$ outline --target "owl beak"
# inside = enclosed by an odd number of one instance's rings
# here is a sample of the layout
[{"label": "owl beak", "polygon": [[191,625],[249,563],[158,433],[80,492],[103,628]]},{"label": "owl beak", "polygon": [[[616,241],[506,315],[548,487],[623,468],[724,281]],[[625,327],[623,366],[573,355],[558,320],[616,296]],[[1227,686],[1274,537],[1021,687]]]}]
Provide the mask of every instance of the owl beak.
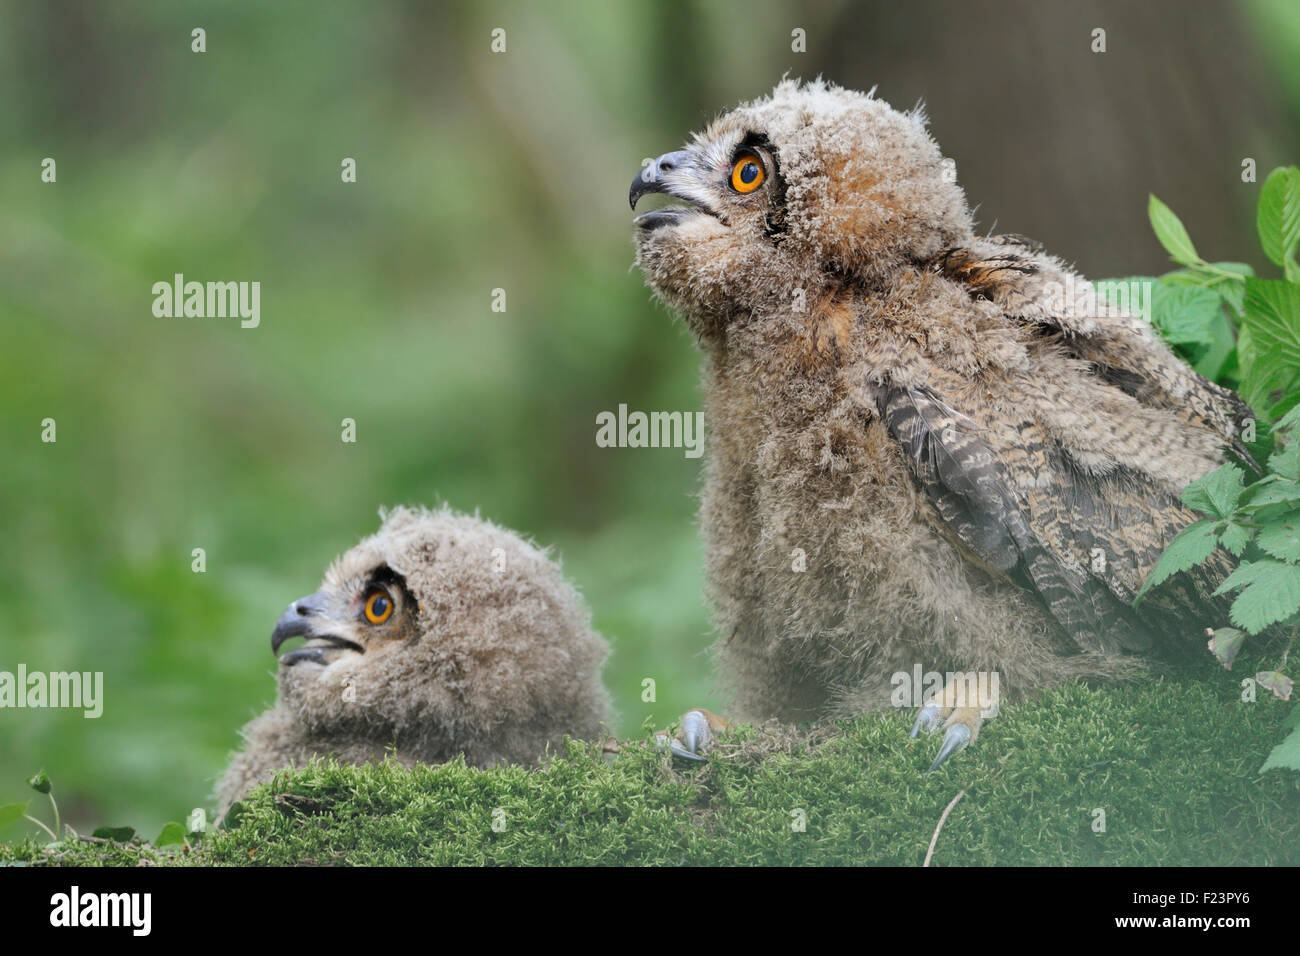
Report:
[{"label": "owl beak", "polygon": [[[272,653],[277,653],[285,641],[297,636],[325,642],[330,645],[347,648],[359,652],[364,650],[356,643],[334,635],[319,632],[316,627],[321,621],[326,604],[324,596],[318,592],[292,602],[276,623],[271,636]],[[308,660],[322,664],[329,663],[324,653],[331,648],[318,646],[306,646],[287,653],[280,658],[281,665],[292,665],[302,660]]]},{"label": "owl beak", "polygon": [[324,606],[323,595],[316,593],[292,602],[278,620],[271,635],[271,644],[273,653],[277,653],[281,645],[287,640],[294,637],[313,637],[313,618],[318,617]]},{"label": "owl beak", "polygon": [[[668,180],[667,174],[688,169],[693,161],[690,153],[683,149],[662,155],[652,162],[647,162],[642,170],[633,181],[629,191],[629,204],[634,211],[641,196],[653,193],[669,195],[692,203],[698,211],[713,215],[712,210],[705,208],[699,201],[676,190]],[[646,231],[678,221],[690,211],[679,209],[661,209],[645,213],[633,220],[636,226]]]}]

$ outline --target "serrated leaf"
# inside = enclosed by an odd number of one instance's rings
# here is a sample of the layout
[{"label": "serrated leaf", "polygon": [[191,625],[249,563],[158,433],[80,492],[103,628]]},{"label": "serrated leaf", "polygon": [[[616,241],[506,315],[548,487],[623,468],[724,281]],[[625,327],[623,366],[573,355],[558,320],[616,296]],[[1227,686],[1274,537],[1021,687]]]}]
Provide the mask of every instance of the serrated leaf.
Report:
[{"label": "serrated leaf", "polygon": [[[1249,496],[1237,506],[1239,512],[1256,513],[1266,508],[1280,506],[1290,509],[1300,507],[1300,486],[1294,480],[1285,479],[1265,485],[1258,482],[1248,490]],[[1270,457],[1270,468],[1273,461]]]},{"label": "serrated leaf", "polygon": [[1216,292],[1210,289],[1188,286],[1177,286],[1158,283],[1151,290],[1151,322],[1167,342],[1177,345],[1209,344],[1213,337],[1213,325],[1222,318],[1222,299]]},{"label": "serrated leaf", "polygon": [[1219,585],[1213,593],[1214,596],[1221,596],[1232,590],[1243,587],[1251,583],[1264,572],[1271,559],[1243,562]]},{"label": "serrated leaf", "polygon": [[1261,189],[1257,210],[1257,229],[1263,251],[1274,264],[1284,268],[1289,278],[1294,270],[1293,256],[1300,239],[1300,168],[1292,166],[1275,168],[1267,178]]},{"label": "serrated leaf", "polygon": [[1268,467],[1270,471],[1284,478],[1294,481],[1300,478],[1300,440],[1291,439],[1285,447],[1271,455],[1268,461]]},{"label": "serrated leaf", "polygon": [[1240,525],[1229,523],[1219,534],[1219,543],[1235,556],[1240,557],[1243,553],[1251,537],[1251,531]]},{"label": "serrated leaf", "polygon": [[1218,381],[1229,366],[1235,354],[1236,343],[1232,324],[1226,315],[1220,315],[1211,328],[1210,340],[1204,353],[1194,360],[1194,369],[1201,375],[1211,381]]},{"label": "serrated leaf", "polygon": [[1300,704],[1296,704],[1288,715],[1284,720],[1282,726],[1285,728],[1291,728],[1300,727]]},{"label": "serrated leaf", "polygon": [[1202,261],[1196,251],[1185,228],[1175,213],[1153,194],[1149,196],[1148,215],[1153,229],[1158,239],[1174,260],[1184,265],[1195,265]]},{"label": "serrated leaf", "polygon": [[1143,584],[1135,601],[1140,599],[1151,589],[1176,574],[1186,570],[1206,559],[1216,548],[1216,538],[1213,528],[1214,522],[1209,519],[1205,519],[1188,526],[1172,540]]},{"label": "serrated leaf", "polygon": [[1300,727],[1296,727],[1286,738],[1272,750],[1261,767],[1259,773],[1272,769],[1288,769],[1300,772]]},{"label": "serrated leaf", "polygon": [[1192,482],[1182,493],[1182,500],[1189,507],[1218,518],[1229,518],[1235,511],[1244,489],[1244,473],[1234,464],[1228,463]]},{"label": "serrated leaf", "polygon": [[185,828],[181,823],[169,822],[164,827],[159,835],[153,842],[154,847],[162,847],[170,845],[182,844],[185,842],[186,834]]},{"label": "serrated leaf", "polygon": [[127,843],[135,836],[135,830],[131,827],[114,827],[104,826],[94,830],[92,835],[98,838],[105,839],[121,843]]},{"label": "serrated leaf", "polygon": [[[1300,609],[1300,568],[1269,559],[1249,564],[1252,569],[1251,577],[1233,602],[1229,615],[1233,624],[1255,635],[1272,624],[1288,619]],[[1244,564],[1227,579],[1216,593],[1223,591],[1248,565]],[[1233,586],[1239,586],[1240,582],[1234,582]]]},{"label": "serrated leaf", "polygon": [[1259,685],[1269,690],[1278,698],[1284,700],[1289,700],[1294,686],[1293,680],[1279,671],[1257,672],[1255,679]]},{"label": "serrated leaf", "polygon": [[1290,411],[1275,422],[1271,427],[1274,432],[1288,432],[1296,428],[1300,423],[1300,407]]},{"label": "serrated leaf", "polygon": [[1242,323],[1250,332],[1257,361],[1266,354],[1292,368],[1300,366],[1300,285],[1282,280],[1247,278],[1245,282],[1245,314]]},{"label": "serrated leaf", "polygon": [[1255,541],[1261,549],[1276,558],[1293,563],[1300,561],[1300,530],[1296,529],[1300,521],[1300,514],[1292,513],[1278,519],[1274,519],[1257,530]]},{"label": "serrated leaf", "polygon": [[28,807],[28,803],[16,804],[0,806],[0,828],[7,826],[24,817]]},{"label": "serrated leaf", "polygon": [[1212,653],[1226,669],[1230,670],[1246,636],[1245,632],[1238,629],[1225,627],[1214,630],[1207,645]]}]

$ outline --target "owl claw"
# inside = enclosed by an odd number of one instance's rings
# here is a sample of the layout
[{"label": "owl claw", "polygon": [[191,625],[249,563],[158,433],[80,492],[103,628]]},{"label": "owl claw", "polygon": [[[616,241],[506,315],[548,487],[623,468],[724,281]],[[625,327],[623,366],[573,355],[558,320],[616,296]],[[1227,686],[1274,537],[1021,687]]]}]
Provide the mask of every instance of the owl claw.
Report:
[{"label": "owl claw", "polygon": [[714,732],[726,729],[729,724],[725,719],[701,708],[692,710],[682,716],[676,735],[670,737],[666,731],[656,735],[657,742],[662,746],[666,746],[675,757],[699,763],[709,762],[700,754],[712,744]]},{"label": "owl claw", "polygon": [[930,704],[921,708],[918,712],[910,734],[910,738],[916,738],[920,730],[924,729],[927,734],[932,734],[938,729],[943,709],[936,704]]},{"label": "owl claw", "polygon": [[708,761],[706,758],[689,749],[683,744],[673,739],[670,744],[670,749],[673,756],[690,761],[703,763]]},{"label": "owl claw", "polygon": [[927,773],[931,773],[944,763],[949,757],[968,746],[972,738],[972,730],[963,723],[957,723],[949,726],[946,731],[943,743],[939,752],[936,756]]}]

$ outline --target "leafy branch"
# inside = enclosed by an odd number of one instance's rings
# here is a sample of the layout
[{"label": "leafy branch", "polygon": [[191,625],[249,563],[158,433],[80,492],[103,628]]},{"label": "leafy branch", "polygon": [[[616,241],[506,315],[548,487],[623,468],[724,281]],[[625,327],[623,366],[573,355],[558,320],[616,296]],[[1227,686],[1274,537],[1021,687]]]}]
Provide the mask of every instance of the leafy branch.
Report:
[{"label": "leafy branch", "polygon": [[[1300,167],[1274,169],[1261,188],[1255,222],[1266,257],[1283,271],[1281,279],[1259,278],[1247,264],[1228,262],[1211,263],[1200,256],[1179,217],[1153,194],[1147,210],[1155,235],[1181,269],[1156,279],[1140,279],[1151,284],[1150,321],[1165,340],[1202,375],[1237,390],[1260,418],[1243,423],[1243,440],[1267,467],[1254,481],[1233,461],[1192,482],[1182,493],[1183,504],[1205,516],[1180,532],[1168,546],[1142,586],[1136,601],[1171,577],[1204,562],[1221,547],[1238,560],[1235,569],[1214,592],[1219,596],[1235,594],[1228,613],[1233,626],[1209,630],[1209,650],[1229,669],[1247,636],[1282,628],[1292,636],[1276,670],[1258,672],[1255,681],[1281,699],[1289,701],[1294,684],[1282,671],[1300,625],[1300,266],[1296,258],[1300,240]],[[1283,768],[1300,771],[1300,709],[1299,705],[1285,721],[1290,733],[1272,752],[1260,770]],[[1103,293],[1114,284],[1135,280],[1115,280],[1097,285]]]}]

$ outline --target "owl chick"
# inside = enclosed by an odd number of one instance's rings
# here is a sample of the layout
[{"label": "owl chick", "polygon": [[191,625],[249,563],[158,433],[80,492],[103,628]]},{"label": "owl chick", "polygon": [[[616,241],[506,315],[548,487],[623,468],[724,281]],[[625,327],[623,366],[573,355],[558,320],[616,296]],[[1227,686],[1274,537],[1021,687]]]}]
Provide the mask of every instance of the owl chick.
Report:
[{"label": "owl chick", "polygon": [[291,603],[270,635],[273,653],[291,638],[306,638],[305,644],[278,657],[278,703],[244,727],[245,749],[234,758],[218,788],[219,814],[281,768],[304,765],[312,756],[332,757],[352,765],[378,760],[391,752],[404,764],[436,764],[462,753],[470,766],[488,767],[501,763],[534,764],[568,735],[593,740],[610,716],[609,700],[599,677],[609,646],[593,629],[584,603],[549,555],[506,529],[444,508],[437,511],[398,508],[386,514],[380,530],[337,559],[326,571],[320,591]]},{"label": "owl chick", "polygon": [[[636,217],[636,260],[655,296],[684,317],[704,355],[704,389],[710,437],[702,505],[709,591],[718,637],[715,652],[740,717],[800,721],[894,705],[921,706],[913,731],[946,729],[936,764],[974,740],[998,699],[1077,677],[1121,678],[1142,671],[1141,660],[1183,647],[1219,612],[1211,593],[1227,569],[1219,565],[1184,572],[1133,609],[1133,598],[1167,543],[1196,516],[1178,500],[1182,487],[1222,462],[1248,409],[1237,397],[1194,373],[1160,342],[1145,319],[1101,307],[1082,278],[1018,237],[977,237],[968,203],[920,115],[820,81],[781,83],[772,94],[721,116],[686,147],[649,162],[630,188],[630,203],[656,192],[685,202]],[[952,675],[937,695],[899,694],[921,672]]]}]

